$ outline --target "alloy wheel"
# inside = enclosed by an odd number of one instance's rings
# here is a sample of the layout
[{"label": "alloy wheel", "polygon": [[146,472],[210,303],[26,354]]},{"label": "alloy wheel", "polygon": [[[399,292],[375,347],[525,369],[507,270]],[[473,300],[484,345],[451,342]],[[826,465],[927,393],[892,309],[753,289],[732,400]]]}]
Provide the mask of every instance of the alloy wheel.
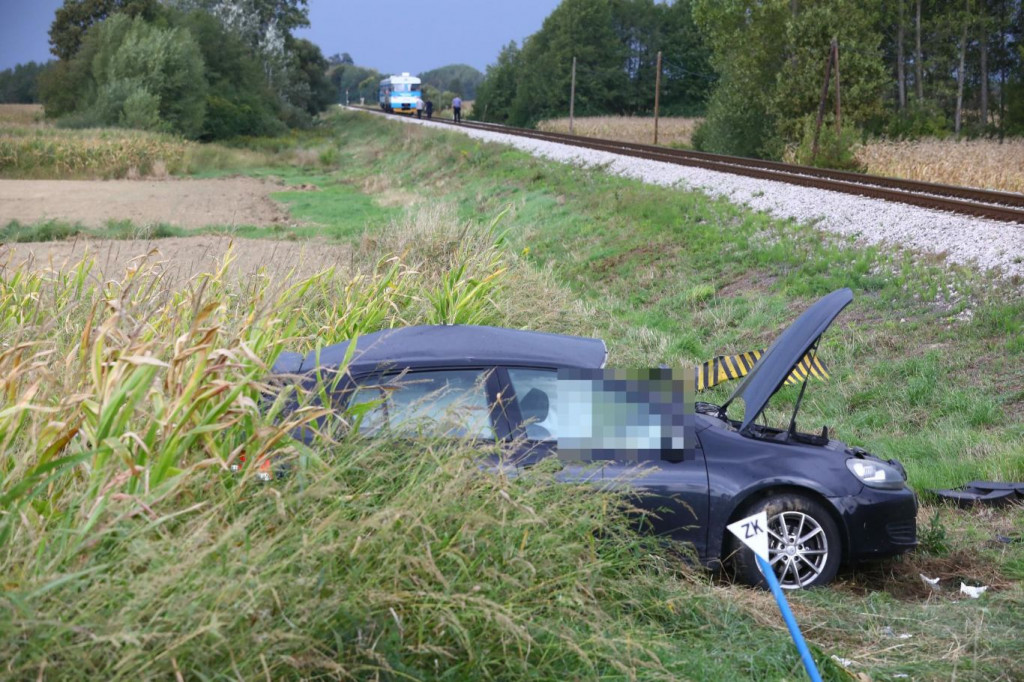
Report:
[{"label": "alloy wheel", "polygon": [[784,589],[798,589],[813,583],[826,567],[829,554],[828,540],[825,531],[814,517],[799,511],[784,511],[770,518],[768,524],[769,546],[769,562]]}]

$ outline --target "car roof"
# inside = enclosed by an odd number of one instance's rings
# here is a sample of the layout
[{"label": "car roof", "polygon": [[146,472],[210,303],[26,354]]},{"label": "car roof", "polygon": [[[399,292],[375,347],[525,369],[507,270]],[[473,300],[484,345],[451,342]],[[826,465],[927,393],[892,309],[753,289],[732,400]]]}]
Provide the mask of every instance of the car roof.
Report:
[{"label": "car roof", "polygon": [[[424,325],[390,329],[360,336],[356,341],[356,349],[348,366],[350,374],[359,375],[387,369],[393,370],[505,365],[503,366],[566,368],[602,368],[608,356],[606,346],[601,339],[486,326],[464,325]],[[304,374],[318,367],[336,367],[343,363],[350,343],[345,341],[306,355],[297,371]]]}]

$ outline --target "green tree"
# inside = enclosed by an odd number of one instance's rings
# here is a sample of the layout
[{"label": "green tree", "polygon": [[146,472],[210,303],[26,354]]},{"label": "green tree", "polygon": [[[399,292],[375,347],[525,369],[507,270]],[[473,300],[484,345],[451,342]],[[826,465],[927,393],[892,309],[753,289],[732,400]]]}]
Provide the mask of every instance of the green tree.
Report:
[{"label": "green tree", "polygon": [[268,86],[258,60],[250,48],[237,36],[225,30],[220,22],[207,12],[193,11],[184,18],[183,24],[190,32],[199,46],[205,66],[205,74],[209,87],[206,97],[206,114],[201,138],[207,140],[244,136],[278,135],[285,126],[277,119],[278,97]]},{"label": "green tree", "polygon": [[787,56],[785,41],[786,25],[791,9],[789,0],[767,0],[757,3],[749,3],[744,0],[694,0],[694,18],[712,50],[711,63],[720,76],[709,102],[706,120],[695,133],[694,144],[708,151],[748,156],[771,156],[775,125],[774,84]]},{"label": "green tree", "polygon": [[0,72],[0,103],[20,103],[25,104],[39,102],[39,77],[50,65],[31,61],[24,64],[20,64]]},{"label": "green tree", "polygon": [[419,74],[422,82],[431,85],[439,90],[448,90],[459,93],[464,99],[473,100],[477,97],[477,90],[484,77],[483,73],[471,66],[464,64],[454,64],[441,67]]},{"label": "green tree", "polygon": [[627,80],[623,66],[625,51],[614,32],[611,7],[608,0],[565,0],[546,18],[540,31],[525,40],[522,50],[522,67],[508,121],[516,125],[528,125],[543,118],[566,115],[569,109],[572,58],[577,59],[577,70],[575,110],[578,115],[601,114],[615,111]]},{"label": "green tree", "polygon": [[343,102],[347,91],[350,103],[358,103],[361,97],[369,104],[376,103],[379,83],[383,78],[382,74],[375,69],[354,65],[340,64],[329,71],[329,78],[339,102]]},{"label": "green tree", "polygon": [[521,49],[512,44],[503,49],[480,86],[474,107],[475,115],[526,126],[537,119],[568,114],[572,58],[577,57],[577,70],[575,111],[581,115],[604,114],[649,114],[653,111],[658,51],[663,52],[661,102],[663,113],[691,114],[703,111],[713,77],[709,63],[710,50],[693,20],[690,0],[663,3],[652,0],[564,0],[545,21],[540,31],[526,39]]},{"label": "green tree", "polygon": [[85,32],[93,25],[119,13],[126,14],[130,17],[140,17],[152,21],[163,11],[158,0],[65,0],[64,4],[56,11],[54,20],[49,31],[49,39],[52,53],[60,59],[67,60],[74,56],[80,47]]},{"label": "green tree", "polygon": [[780,157],[785,147],[799,142],[808,130],[806,119],[817,115],[825,63],[832,38],[839,39],[843,126],[857,127],[879,117],[883,111],[883,99],[889,83],[881,48],[880,11],[855,0],[770,0],[752,5],[742,0],[696,0],[695,16],[713,49],[712,64],[721,76],[710,101],[706,121],[696,133],[694,143],[709,151],[751,156]]},{"label": "green tree", "polygon": [[92,27],[87,32],[76,56],[65,64],[66,74],[76,78],[62,83],[69,91],[56,97],[53,103],[62,113],[76,113],[83,124],[136,126],[174,131],[190,137],[200,137],[205,115],[206,82],[200,49],[190,32],[183,28],[158,28],[140,17],[133,19],[120,13]]},{"label": "green tree", "polygon": [[328,64],[319,47],[308,40],[289,38],[287,42],[287,51],[291,59],[290,69],[291,77],[288,98],[291,103],[311,115],[315,115],[324,110],[335,98],[335,91],[327,74]]},{"label": "green tree", "polygon": [[881,17],[879,9],[859,0],[819,0],[802,3],[798,11],[790,14],[787,22],[785,43],[788,54],[775,78],[773,107],[777,124],[775,134],[785,142],[798,141],[803,131],[802,119],[816,115],[819,104],[825,61],[829,53],[831,40],[838,38],[840,64],[842,117],[844,125],[859,126],[883,114],[883,97],[891,81],[887,73],[881,51],[882,35],[879,29]]},{"label": "green tree", "polygon": [[485,78],[478,87],[472,115],[474,119],[503,123],[507,123],[517,88],[521,52],[513,40],[501,50],[495,63],[488,66]]}]

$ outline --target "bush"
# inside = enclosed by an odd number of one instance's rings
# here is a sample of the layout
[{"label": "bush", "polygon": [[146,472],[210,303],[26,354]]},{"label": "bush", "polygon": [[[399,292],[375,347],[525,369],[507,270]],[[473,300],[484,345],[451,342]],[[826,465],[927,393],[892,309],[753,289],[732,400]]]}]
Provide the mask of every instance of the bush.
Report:
[{"label": "bush", "polygon": [[282,122],[267,112],[263,103],[256,98],[236,97],[230,100],[219,95],[210,94],[206,100],[206,117],[204,123],[203,139],[209,140],[224,139],[241,136],[275,136],[284,134],[288,128]]},{"label": "bush", "polygon": [[910,102],[903,113],[897,113],[892,116],[885,127],[885,136],[892,139],[917,139],[926,137],[943,139],[951,135],[952,123],[940,107],[934,102]]},{"label": "bush", "polygon": [[706,118],[694,132],[692,142],[695,148],[701,151],[750,157],[771,157],[778,156],[773,139],[773,119],[763,104],[751,97],[736,84],[722,81],[714,92],[709,103]]},{"label": "bush", "polygon": [[813,142],[816,125],[816,116],[810,115],[803,119],[803,136],[795,154],[795,162],[804,165],[858,172],[862,172],[866,170],[855,156],[862,139],[862,133],[854,127],[847,125],[840,133],[836,133],[834,117],[830,116],[824,120],[820,131],[818,153],[814,155]]}]

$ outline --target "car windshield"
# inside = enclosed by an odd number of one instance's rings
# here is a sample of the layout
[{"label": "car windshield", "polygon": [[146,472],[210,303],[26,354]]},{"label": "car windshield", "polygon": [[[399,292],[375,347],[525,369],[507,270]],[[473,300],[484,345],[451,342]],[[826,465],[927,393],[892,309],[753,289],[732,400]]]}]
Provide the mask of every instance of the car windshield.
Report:
[{"label": "car windshield", "polygon": [[392,432],[492,439],[494,434],[491,424],[485,387],[487,373],[480,370],[446,370],[417,372],[386,376],[360,385],[349,401],[349,411],[357,415],[360,433],[372,434],[386,428]]}]

